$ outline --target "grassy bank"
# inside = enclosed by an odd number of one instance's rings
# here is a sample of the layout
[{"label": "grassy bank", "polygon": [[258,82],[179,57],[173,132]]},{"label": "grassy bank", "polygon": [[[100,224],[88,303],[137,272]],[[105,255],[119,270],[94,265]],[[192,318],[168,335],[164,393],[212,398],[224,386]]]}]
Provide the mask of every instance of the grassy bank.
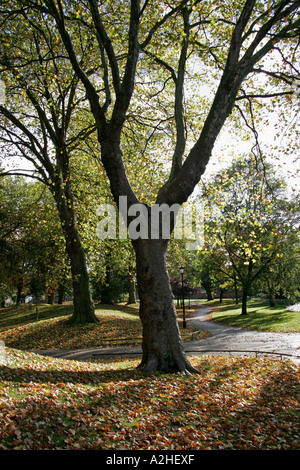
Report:
[{"label": "grassy bank", "polygon": [[299,388],[300,368],[288,362],[262,359],[221,357],[201,358],[191,358],[192,363],[200,370],[200,375],[185,376],[178,374],[151,374],[146,376],[136,369],[138,361],[79,362],[46,358],[30,353],[7,348],[5,365],[0,366],[0,449],[35,450],[77,450],[84,449],[110,450],[114,449],[155,450],[185,449],[189,450],[230,449],[300,449],[299,418]]},{"label": "grassy bank", "polygon": [[[64,349],[107,347],[125,345],[129,347],[140,345],[142,338],[142,326],[138,314],[138,304],[130,307],[123,304],[112,306],[102,305],[96,307],[96,314],[100,320],[98,324],[76,325],[71,325],[69,321],[72,314],[72,305],[56,305],[52,306],[45,304],[37,307],[32,307],[25,305],[0,309],[0,338],[9,347],[25,350]],[[202,331],[192,335],[193,329],[188,325],[188,329],[182,330],[182,311],[178,308],[178,319],[184,341],[203,338],[207,336],[207,332]],[[188,312],[197,311],[192,308]]]},{"label": "grassy bank", "polygon": [[241,305],[236,305],[231,301],[226,300],[221,304],[215,301],[210,303],[213,309],[212,319],[220,323],[247,329],[262,331],[279,332],[300,332],[300,312],[294,312],[286,311],[287,303],[279,303],[273,307],[270,307],[266,302],[258,301],[248,301],[248,311],[247,315],[241,315]]}]

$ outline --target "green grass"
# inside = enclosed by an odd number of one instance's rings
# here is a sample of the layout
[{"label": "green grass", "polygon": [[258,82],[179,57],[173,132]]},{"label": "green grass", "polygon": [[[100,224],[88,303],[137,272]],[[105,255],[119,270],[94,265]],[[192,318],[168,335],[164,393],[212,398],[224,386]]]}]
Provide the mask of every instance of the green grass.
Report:
[{"label": "green grass", "polygon": [[199,375],[164,374],[154,373],[146,375],[136,368],[138,360],[76,361],[54,359],[14,349],[6,348],[6,362],[0,366],[0,450],[219,450],[225,449],[248,450],[300,450],[299,417],[300,391],[299,387],[300,367],[287,361],[268,359],[222,357],[190,357],[191,363],[201,371]]},{"label": "green grass", "polygon": [[245,329],[275,332],[300,332],[300,312],[292,312],[286,311],[287,304],[279,303],[273,307],[270,307],[266,302],[258,301],[248,301],[247,306],[248,315],[241,315],[241,305],[236,305],[231,301],[226,300],[221,304],[214,301],[210,303],[214,310],[212,317],[213,320],[220,323]]},{"label": "green grass", "polygon": [[[37,318],[36,308],[25,305],[0,309],[0,338],[8,347],[26,350],[45,350],[87,348],[96,348],[118,346],[136,346],[141,345],[142,337],[142,326],[138,314],[138,305],[130,306],[120,304],[116,306],[100,305],[96,307],[96,314],[100,320],[98,324],[74,325],[68,323],[72,314],[73,305],[39,305]],[[204,331],[193,334],[193,329],[188,325],[187,330],[181,330],[184,341],[196,340],[207,337],[208,333]],[[182,311],[178,308],[178,316],[180,327],[182,326]]]},{"label": "green grass", "polygon": [[[294,363],[275,359],[220,356],[190,357],[190,361],[199,371],[200,375],[163,374],[159,373],[143,374],[137,367],[139,359],[120,359],[75,361],[42,357],[27,350],[34,349],[77,347],[92,347],[117,344],[118,338],[125,337],[129,345],[136,345],[136,336],[142,334],[136,306],[130,308],[123,305],[113,307],[98,306],[96,311],[100,320],[99,324],[71,326],[68,322],[73,309],[71,305],[55,306],[44,305],[39,307],[39,319],[29,306],[12,307],[0,310],[0,340],[5,341],[5,354],[0,365],[0,450],[11,450],[213,450],[232,449],[243,450],[300,449],[299,418],[300,386],[300,367]],[[204,305],[218,306],[217,302],[208,303]],[[224,303],[225,309],[233,306]],[[180,321],[182,312],[178,310]]]}]

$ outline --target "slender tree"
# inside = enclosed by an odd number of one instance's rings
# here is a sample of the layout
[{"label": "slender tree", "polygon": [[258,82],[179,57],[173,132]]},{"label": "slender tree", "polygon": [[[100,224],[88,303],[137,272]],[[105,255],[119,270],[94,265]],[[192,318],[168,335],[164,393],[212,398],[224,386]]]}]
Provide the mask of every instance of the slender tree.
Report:
[{"label": "slender tree", "polygon": [[66,255],[64,245],[64,239],[51,195],[44,186],[39,183],[28,181],[21,177],[6,176],[0,179],[0,251],[1,257],[0,284],[6,285],[6,292],[3,288],[3,296],[8,296],[15,288],[17,305],[24,296],[31,294],[37,298],[45,294],[54,299],[56,288],[62,280],[62,271],[69,272],[69,266],[66,260]]},{"label": "slender tree", "polygon": [[[10,15],[10,10],[3,11],[4,22],[1,33],[2,49],[0,56],[1,71],[6,84],[6,103],[0,105],[1,120],[0,125],[0,139],[3,153],[6,157],[18,155],[24,158],[33,165],[34,171],[23,174],[34,177],[48,187],[54,197],[65,239],[67,252],[71,263],[74,311],[72,321],[76,323],[89,322],[97,322],[91,295],[85,254],[78,229],[71,170],[72,158],[75,148],[78,152],[79,140],[88,139],[94,127],[84,116],[85,108],[81,106],[82,98],[78,85],[79,80],[71,69],[55,36],[55,32],[50,25],[44,23],[41,14],[33,15],[25,8],[20,8],[17,16]],[[22,174],[22,171],[13,169],[8,174]],[[84,126],[79,124],[79,119],[84,121]]]},{"label": "slender tree", "polygon": [[284,190],[284,182],[276,177],[270,165],[263,165],[252,158],[236,159],[228,169],[214,175],[216,176],[205,188],[203,197],[207,200],[207,211],[211,214],[207,219],[207,241],[210,246],[211,263],[216,265],[227,277],[232,279],[236,278],[242,287],[242,314],[247,314],[247,298],[253,289],[262,284],[264,278],[269,277],[269,292],[273,280],[271,274],[272,270],[280,265],[280,258],[285,256],[286,238],[291,236],[298,223],[296,206],[294,201],[289,201]]}]

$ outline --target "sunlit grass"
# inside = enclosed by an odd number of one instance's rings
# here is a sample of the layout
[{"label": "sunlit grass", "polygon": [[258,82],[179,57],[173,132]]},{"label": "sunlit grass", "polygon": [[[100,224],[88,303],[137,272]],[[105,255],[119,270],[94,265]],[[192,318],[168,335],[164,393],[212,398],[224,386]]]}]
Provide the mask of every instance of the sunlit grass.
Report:
[{"label": "sunlit grass", "polygon": [[0,450],[9,450],[214,450],[231,449],[242,450],[299,449],[299,384],[300,367],[289,362],[272,359],[217,357],[191,357],[190,361],[201,373],[190,376],[179,374],[142,373],[137,367],[139,360],[133,360],[79,361],[55,359],[13,349],[6,348],[6,362],[0,366]]},{"label": "sunlit grass", "polygon": [[[39,305],[36,312],[36,306],[22,305],[18,307],[11,307],[0,310],[0,338],[9,347],[25,350],[43,350],[95,348],[103,348],[117,346],[140,346],[142,342],[142,325],[138,313],[138,304],[131,306],[122,304],[114,306],[102,305],[96,306],[95,313],[99,319],[99,323],[91,324],[79,324],[73,325],[69,322],[73,309],[72,305]],[[182,329],[182,309],[178,309],[178,320],[181,333],[184,341],[190,341],[207,337],[208,333],[204,331],[193,333],[194,328],[187,324],[187,329]],[[189,312],[195,312],[192,308]]]},{"label": "sunlit grass", "polygon": [[232,301],[221,304],[213,303],[214,309],[212,319],[220,323],[242,328],[247,329],[263,331],[280,332],[300,332],[300,312],[291,312],[286,310],[287,304],[279,303],[273,307],[270,307],[266,302],[249,300],[247,304],[247,315],[241,315],[241,305],[235,305]]}]

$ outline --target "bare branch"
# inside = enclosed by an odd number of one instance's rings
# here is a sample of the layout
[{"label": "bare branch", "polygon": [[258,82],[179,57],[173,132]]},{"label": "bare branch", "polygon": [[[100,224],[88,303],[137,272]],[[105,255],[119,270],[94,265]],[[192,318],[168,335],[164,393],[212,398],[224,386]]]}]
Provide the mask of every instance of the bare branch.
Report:
[{"label": "bare branch", "polygon": [[60,6],[60,11],[59,13],[53,0],[45,0],[45,4],[48,6],[49,12],[55,20],[65,47],[74,70],[78,77],[82,82],[86,90],[87,96],[90,102],[94,116],[97,121],[100,128],[104,129],[106,125],[106,118],[102,108],[99,103],[99,98],[96,90],[86,74],[81,67],[77,59],[70,36],[65,26],[64,16],[62,10],[61,3]]},{"label": "bare branch", "polygon": [[98,2],[95,0],[89,0],[90,8],[97,35],[96,34],[100,50],[104,48],[109,60],[111,70],[113,79],[114,88],[116,93],[119,93],[121,84],[118,62],[116,58],[114,50],[110,39],[102,23],[98,8]]},{"label": "bare branch", "polygon": [[144,50],[149,44],[153,36],[158,29],[165,23],[176,13],[182,9],[188,2],[188,0],[182,0],[178,6],[171,9],[162,19],[155,23],[155,24],[151,29],[148,34],[148,35],[144,41],[142,42],[140,46],[141,50]]},{"label": "bare branch", "polygon": [[293,93],[293,91],[287,91],[285,92],[279,92],[260,94],[247,94],[240,96],[236,97],[235,101],[238,101],[246,99],[249,100],[249,99],[262,98],[262,99],[267,98],[271,98],[281,96],[292,95]]}]

